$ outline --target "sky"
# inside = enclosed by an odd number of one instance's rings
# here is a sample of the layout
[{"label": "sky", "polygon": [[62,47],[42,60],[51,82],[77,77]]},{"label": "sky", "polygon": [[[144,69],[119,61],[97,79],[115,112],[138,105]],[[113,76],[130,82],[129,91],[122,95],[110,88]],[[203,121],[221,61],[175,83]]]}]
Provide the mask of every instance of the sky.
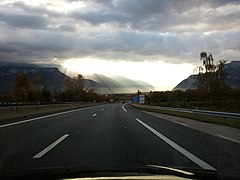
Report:
[{"label": "sky", "polygon": [[155,90],[171,90],[182,80],[194,73],[194,69],[201,64],[199,56],[201,51],[211,52],[216,61],[223,59],[230,61],[235,60],[240,60],[240,0],[234,0],[121,0],[33,0],[0,0],[0,61],[49,64],[59,64],[67,68],[67,72],[73,71],[82,75],[96,73],[108,76],[121,75],[131,79],[142,80],[155,86]]}]

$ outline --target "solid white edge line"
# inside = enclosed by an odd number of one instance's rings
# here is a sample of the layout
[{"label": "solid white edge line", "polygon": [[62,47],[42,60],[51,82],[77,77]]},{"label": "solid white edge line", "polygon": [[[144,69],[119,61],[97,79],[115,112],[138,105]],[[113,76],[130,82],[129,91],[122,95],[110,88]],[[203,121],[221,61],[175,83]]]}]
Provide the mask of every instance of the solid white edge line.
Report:
[{"label": "solid white edge line", "polygon": [[234,139],[220,135],[217,134],[216,136],[222,138],[233,142],[238,143],[240,144],[240,141],[238,141]]},{"label": "solid white edge line", "polygon": [[205,169],[212,170],[216,170],[215,168],[205,162],[194,155],[188,151],[184,149],[177,144],[160,133],[145,123],[140,120],[141,119],[136,118],[136,120],[146,128],[149,130],[161,139],[171,146],[179,152],[191,160],[202,168]]},{"label": "solid white edge line", "polygon": [[189,127],[187,126],[189,125],[176,121],[169,121],[183,126]]},{"label": "solid white edge line", "polygon": [[83,110],[89,108],[93,108],[91,107],[86,107],[84,108],[76,109],[74,110],[66,111],[58,113],[48,115],[34,118],[26,120],[16,122],[2,125],[0,125],[0,128],[11,126],[19,124],[33,121],[41,119],[55,116],[64,114],[73,112]]},{"label": "solid white edge line", "polygon": [[94,117],[98,114],[96,113],[92,115]]},{"label": "solid white edge line", "polygon": [[36,159],[40,158],[56,146],[61,142],[67,137],[70,135],[68,134],[66,134],[64,135],[54,142],[40,152],[34,156],[32,157]]},{"label": "solid white edge line", "polygon": [[127,111],[124,106],[125,105],[122,105],[122,108],[126,113]]}]

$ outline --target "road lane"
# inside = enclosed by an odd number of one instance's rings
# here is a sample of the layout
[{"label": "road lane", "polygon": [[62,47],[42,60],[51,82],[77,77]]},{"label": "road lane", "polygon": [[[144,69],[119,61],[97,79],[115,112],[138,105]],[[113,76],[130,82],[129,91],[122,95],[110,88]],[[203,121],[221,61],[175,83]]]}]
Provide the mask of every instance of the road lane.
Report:
[{"label": "road lane", "polygon": [[185,156],[200,166],[201,168],[211,170],[217,170],[211,166],[200,159],[180,146],[174,142],[157,131],[140,120],[141,119],[136,118],[137,121],[145,127],[152,132],[161,139],[178,151]]},{"label": "road lane", "polygon": [[[34,121],[16,125],[10,127],[0,128],[0,141],[1,145],[0,154],[0,173],[6,173],[10,171],[20,171],[26,169],[44,167],[63,167],[76,166],[88,168],[90,167],[103,168],[109,168],[117,166],[139,165],[152,164],[167,166],[188,167],[200,168],[197,164],[190,160],[168,144],[160,139],[136,121],[137,117],[160,133],[172,140],[185,149],[215,168],[222,171],[239,173],[239,146],[236,145],[219,138],[195,131],[181,125],[169,122],[162,119],[151,116],[136,109],[126,104],[123,109],[122,104],[109,104],[107,105],[93,107],[82,110],[42,119],[38,121]],[[70,134],[67,138],[49,151],[40,158],[36,159],[32,157],[66,134]]]},{"label": "road lane", "polygon": [[145,123],[149,125],[170,139],[171,139],[179,145],[188,151],[192,153],[215,168],[219,171],[225,173],[234,173],[240,174],[240,148],[239,144],[230,141],[219,137],[213,136],[203,132],[197,131],[186,126],[183,126],[176,123],[156,117],[138,110],[128,105],[128,112],[132,114],[132,116],[141,117]]},{"label": "road lane", "polygon": [[[40,120],[23,123],[8,127],[0,128],[0,141],[1,145],[0,152],[0,172],[7,172],[13,170],[21,170],[28,169],[34,167],[39,167],[39,164],[33,164],[31,160],[33,156],[46,147],[58,138],[64,134],[71,134],[73,129],[81,125],[82,126],[89,124],[89,117],[95,112],[106,106],[98,106],[96,107],[92,107],[86,108],[82,111],[75,111],[71,113],[66,113],[61,115],[44,118]],[[19,163],[23,161],[25,163]]]},{"label": "road lane", "polygon": [[[143,165],[150,163],[151,164],[158,164],[183,166],[194,167],[198,166],[170,147],[164,142],[160,141],[149,132],[144,130],[142,126],[137,123],[135,119],[125,113],[125,111],[118,105],[113,105],[103,112],[91,119],[92,123],[87,126],[77,128],[76,130],[72,129],[76,133],[71,133],[70,137],[64,142],[64,146],[59,146],[55,149],[47,154],[40,162],[46,165],[49,165],[49,159],[51,159],[50,166],[56,166],[59,164],[67,164],[73,166],[91,166],[104,167],[125,166],[130,164]],[[66,158],[62,158],[65,153],[71,154]]]}]

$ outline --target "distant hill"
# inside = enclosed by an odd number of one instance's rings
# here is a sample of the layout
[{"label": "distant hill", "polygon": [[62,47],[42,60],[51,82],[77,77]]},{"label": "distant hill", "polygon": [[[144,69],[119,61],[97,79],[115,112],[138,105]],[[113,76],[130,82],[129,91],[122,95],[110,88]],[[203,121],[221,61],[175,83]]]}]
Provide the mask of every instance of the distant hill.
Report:
[{"label": "distant hill", "polygon": [[[15,79],[18,74],[23,73],[27,74],[27,75],[30,80],[37,76],[41,76],[42,78],[40,84],[45,88],[52,91],[56,90],[57,91],[61,91],[65,90],[65,81],[70,78],[70,77],[61,72],[58,68],[54,67],[54,65],[50,65],[51,67],[44,66],[40,65],[21,63],[0,62],[0,92],[7,92],[11,91],[14,84]],[[127,78],[120,76],[115,76],[114,78],[110,78],[103,75],[95,74],[91,76],[87,76],[85,81],[87,89],[93,88],[96,92],[101,93],[128,93],[135,92],[139,90],[143,92],[153,90],[154,87],[144,82],[131,80]],[[60,66],[56,66],[60,68]]]},{"label": "distant hill", "polygon": [[[225,81],[225,83],[233,89],[240,89],[240,61],[233,61],[225,65],[225,69],[227,73],[227,77]],[[188,89],[196,89],[197,87],[197,76],[199,75],[192,75],[185,79],[178,84],[173,90],[182,90],[184,91]]]},{"label": "distant hill", "polygon": [[[44,67],[40,65],[36,65],[23,63],[18,63],[0,62],[0,92],[7,92],[11,91],[14,84],[15,79],[17,75],[23,73],[27,74],[28,77],[31,81],[34,77],[39,76],[41,76],[41,80],[40,84],[45,88],[52,91],[56,90],[57,91],[61,91],[65,90],[65,81],[70,78],[70,77],[59,71],[60,70],[52,65],[50,66],[52,67]],[[98,83],[88,79],[86,79],[86,87],[89,88],[93,88],[93,89],[97,88],[102,85]]]},{"label": "distant hill", "polygon": [[40,84],[45,88],[52,91],[57,90],[64,90],[65,88],[65,80],[71,78],[64,74],[59,71],[58,68],[44,68],[40,66],[30,65],[31,64],[25,65],[27,64],[21,65],[10,64],[3,66],[5,65],[0,64],[0,92],[4,92],[11,91],[12,88],[14,84],[14,81],[17,75],[23,73],[27,74],[27,75],[30,80],[37,76],[41,76],[42,78]]},{"label": "distant hill", "polygon": [[129,93],[137,92],[137,90],[139,90],[143,92],[148,92],[155,89],[154,88],[152,85],[151,85],[145,82],[137,80],[132,80],[122,76],[115,76],[109,77],[99,74],[95,74],[86,76],[88,79],[91,79],[103,85],[97,89],[97,91],[107,93]]},{"label": "distant hill", "polygon": [[226,80],[226,84],[230,86],[233,89],[240,89],[240,61],[233,61],[230,63],[225,65],[225,69],[228,75],[227,79]]}]

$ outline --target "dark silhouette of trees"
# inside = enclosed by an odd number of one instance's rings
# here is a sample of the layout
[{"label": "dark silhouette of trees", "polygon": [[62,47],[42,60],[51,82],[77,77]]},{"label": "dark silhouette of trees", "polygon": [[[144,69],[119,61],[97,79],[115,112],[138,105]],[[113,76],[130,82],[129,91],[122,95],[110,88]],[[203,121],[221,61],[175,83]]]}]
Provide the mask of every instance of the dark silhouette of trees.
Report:
[{"label": "dark silhouette of trees", "polygon": [[92,89],[87,89],[84,77],[80,74],[75,77],[67,79],[65,82],[65,91],[56,91],[58,90],[51,91],[45,88],[42,83],[42,76],[36,76],[29,79],[27,75],[23,73],[17,75],[14,82],[14,85],[11,92],[0,92],[0,105],[5,106],[17,103],[18,104],[39,104],[54,103],[77,102],[105,102],[110,101],[110,98],[105,95],[98,94]]},{"label": "dark silhouette of trees", "polygon": [[13,95],[16,102],[21,102],[26,103],[33,100],[34,99],[34,95],[32,89],[31,84],[26,74],[19,74],[16,78],[14,84],[13,91]]},{"label": "dark silhouette of trees", "polygon": [[204,51],[200,53],[200,60],[202,61],[202,65],[197,67],[198,75],[197,79],[198,89],[189,89],[185,91],[176,90],[172,91],[160,91],[150,92],[147,97],[149,105],[150,104],[165,106],[177,107],[188,108],[198,108],[211,110],[228,111],[240,112],[240,90],[233,90],[225,84],[225,80],[227,76],[225,69],[226,60],[219,60],[217,64],[214,61],[213,55]]},{"label": "dark silhouette of trees", "polygon": [[46,89],[42,89],[40,92],[40,96],[41,96],[40,102],[53,102],[53,97],[52,92]]},{"label": "dark silhouette of trees", "polygon": [[203,65],[197,68],[199,72],[197,80],[198,87],[199,91],[203,94],[207,94],[207,97],[212,105],[212,101],[220,98],[224,97],[226,92],[230,89],[229,87],[225,85],[225,80],[227,76],[227,74],[224,68],[224,66],[227,61],[225,60],[221,60],[216,64],[214,63],[214,59],[211,53],[208,53],[204,51],[200,53],[200,59],[203,63]]},{"label": "dark silhouette of trees", "polygon": [[42,97],[42,93],[41,91],[43,88],[41,84],[42,78],[41,76],[37,76],[33,78],[32,83],[33,89],[35,93],[36,98],[36,102],[39,102],[43,100]]},{"label": "dark silhouette of trees", "polygon": [[2,106],[6,106],[11,105],[11,104],[14,100],[13,96],[11,92],[4,92],[0,93],[0,102]]},{"label": "dark silhouette of trees", "polygon": [[66,87],[66,95],[67,99],[69,99],[71,101],[84,101],[86,97],[85,85],[85,81],[83,76],[79,74],[78,75],[77,77],[70,78],[72,79],[67,79],[65,83]]}]

